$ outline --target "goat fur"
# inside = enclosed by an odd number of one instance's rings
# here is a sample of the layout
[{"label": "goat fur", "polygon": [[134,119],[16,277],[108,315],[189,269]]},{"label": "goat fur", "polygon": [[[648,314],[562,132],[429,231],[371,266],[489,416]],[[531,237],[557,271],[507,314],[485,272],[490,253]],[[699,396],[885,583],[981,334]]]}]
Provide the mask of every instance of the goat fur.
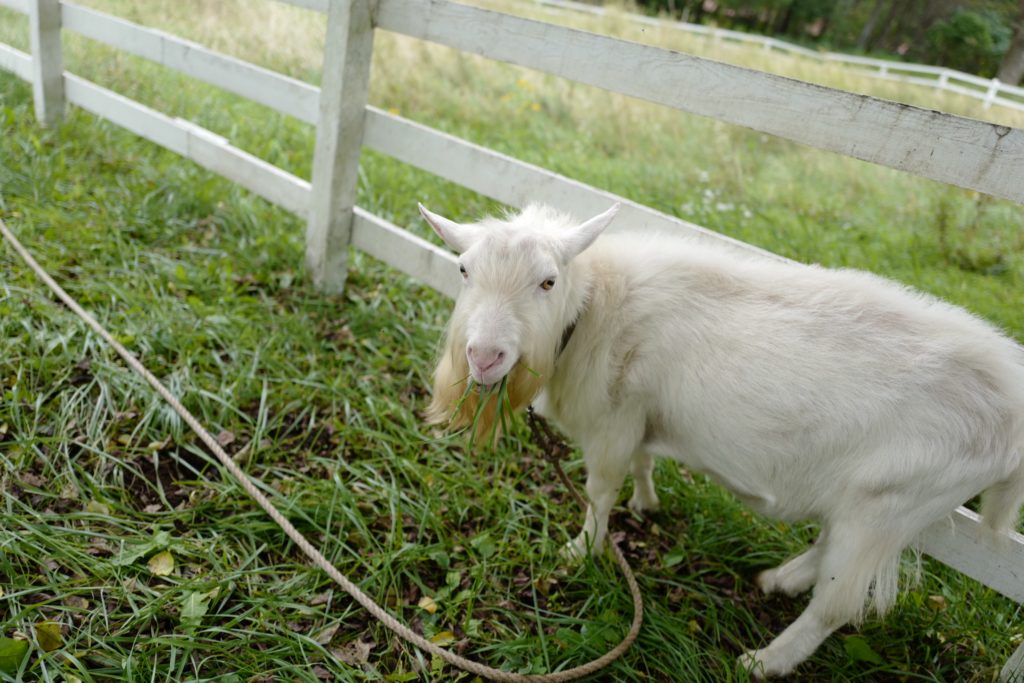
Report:
[{"label": "goat fur", "polygon": [[[762,589],[793,594],[815,587],[806,611],[768,646],[745,654],[741,661],[757,675],[786,675],[839,626],[860,621],[867,605],[881,615],[896,601],[900,552],[925,528],[984,490],[983,515],[997,533],[1014,527],[1024,495],[1024,349],[967,311],[868,273],[781,262],[675,236],[617,233],[592,240],[573,219],[536,204],[520,213],[461,226],[424,211],[424,216],[460,255],[467,281],[454,309],[436,373],[430,419],[468,425],[476,406],[468,402],[456,409],[472,369],[467,362],[467,347],[488,344],[517,360],[507,378],[514,409],[533,402],[583,448],[590,502],[581,534],[568,547],[572,555],[600,549],[606,534],[608,513],[628,472],[634,475],[633,509],[652,509],[659,503],[651,479],[654,456],[671,458],[722,483],[758,512],[785,520],[817,519],[822,537],[805,553],[758,576]],[[552,291],[538,291],[537,284],[553,267],[557,272]],[[575,322],[575,333],[559,354],[562,331]]]}]

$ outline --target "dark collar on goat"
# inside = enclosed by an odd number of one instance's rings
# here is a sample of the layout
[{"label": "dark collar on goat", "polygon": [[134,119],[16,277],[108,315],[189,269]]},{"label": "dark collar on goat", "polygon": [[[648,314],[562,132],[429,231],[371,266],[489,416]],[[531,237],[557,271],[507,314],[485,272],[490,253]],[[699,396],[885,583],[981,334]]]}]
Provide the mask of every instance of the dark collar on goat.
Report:
[{"label": "dark collar on goat", "polygon": [[575,318],[564,330],[560,342],[556,352],[556,361],[568,344],[577,326],[578,318]]}]

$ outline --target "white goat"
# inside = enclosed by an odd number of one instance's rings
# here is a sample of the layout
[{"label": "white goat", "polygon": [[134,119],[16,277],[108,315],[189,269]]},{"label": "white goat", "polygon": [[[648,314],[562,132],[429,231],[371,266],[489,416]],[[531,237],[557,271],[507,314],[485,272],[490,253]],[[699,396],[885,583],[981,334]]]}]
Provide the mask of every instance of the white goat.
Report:
[{"label": "white goat", "polygon": [[582,224],[539,205],[505,219],[461,225],[419,208],[440,237],[458,254],[464,286],[455,307],[437,372],[430,418],[466,425],[476,406],[460,402],[468,376],[481,385],[493,385],[507,375],[514,408],[533,402],[583,448],[590,503],[581,533],[569,546],[574,555],[603,547],[608,515],[628,472],[635,477],[632,510],[653,510],[659,503],[652,481],[653,456],[670,457],[719,481],[757,511],[785,520],[816,519],[822,526],[819,540],[802,554],[758,576],[761,589],[794,594],[815,587],[804,613],[765,648],[748,652],[740,661],[758,676],[784,675],[807,658],[835,628],[861,619],[868,601],[879,615],[893,604],[898,588],[899,554],[925,527],[984,490],[983,514],[994,531],[1014,527],[1024,495],[1024,350],[989,325],[961,309],[864,272],[828,269],[744,256],[677,237],[618,234],[597,238],[616,215],[617,206]]}]

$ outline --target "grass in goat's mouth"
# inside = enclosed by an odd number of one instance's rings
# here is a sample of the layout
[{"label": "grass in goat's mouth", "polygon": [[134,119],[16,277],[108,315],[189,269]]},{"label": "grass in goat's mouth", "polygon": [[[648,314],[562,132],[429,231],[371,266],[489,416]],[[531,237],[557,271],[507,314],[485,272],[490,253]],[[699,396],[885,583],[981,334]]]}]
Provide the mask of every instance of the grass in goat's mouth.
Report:
[{"label": "grass in goat's mouth", "polygon": [[475,393],[479,395],[472,421],[466,429],[469,431],[469,449],[473,450],[480,435],[479,430],[480,421],[492,398],[496,394],[495,414],[488,439],[489,444],[493,446],[497,440],[499,425],[502,433],[507,433],[511,425],[513,409],[508,391],[508,375],[506,374],[498,383],[489,385],[482,385],[473,381],[472,377],[467,376],[464,380],[466,387],[455,408],[452,415],[457,415],[467,399]]}]

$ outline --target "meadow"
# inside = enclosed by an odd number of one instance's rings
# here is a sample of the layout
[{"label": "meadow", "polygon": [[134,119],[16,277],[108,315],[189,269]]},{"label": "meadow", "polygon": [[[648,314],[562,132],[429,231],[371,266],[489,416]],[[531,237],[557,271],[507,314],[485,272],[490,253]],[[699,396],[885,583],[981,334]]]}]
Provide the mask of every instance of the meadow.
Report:
[{"label": "meadow", "polygon": [[[609,557],[567,567],[557,549],[578,530],[580,514],[518,426],[494,449],[475,448],[422,422],[432,365],[451,301],[369,258],[354,253],[346,291],[329,297],[314,290],[302,269],[304,221],[173,155],[73,107],[52,130],[36,126],[29,86],[0,72],[0,214],[45,267],[181,397],[289,517],[341,570],[429,638],[499,667],[537,673],[584,662],[616,643],[629,625],[631,598]],[[14,667],[0,648],[0,679],[53,681],[345,681],[473,680],[392,638],[305,560],[151,391],[44,289],[6,246],[0,261],[0,637],[27,636],[32,645]],[[1024,341],[1024,207],[401,37],[377,34],[370,103],[803,262],[871,270],[960,304]],[[734,657],[768,640],[801,612],[806,600],[759,596],[753,576],[795,553],[816,534],[813,524],[783,525],[753,514],[715,484],[664,461],[655,473],[664,508],[648,519],[633,518],[622,504],[612,516],[647,598],[645,627],[633,648],[597,681],[744,681]],[[909,589],[889,617],[837,632],[793,678],[814,681],[990,681],[1024,637],[1023,608],[928,558],[907,556]],[[299,176],[309,178],[313,146],[312,127],[130,56],[66,34],[65,68],[172,115],[186,117]],[[318,82],[325,20],[315,13],[272,2],[87,0],[84,4],[163,29],[311,82]],[[530,4],[491,0],[481,4],[892,99],[1024,128],[1024,115],[925,89],[872,80],[840,69],[603,18],[546,13]],[[363,152],[358,204],[426,236],[415,202],[459,220],[501,209],[494,202],[373,152]],[[0,40],[27,50],[27,21],[0,8]],[[567,466],[571,477],[582,480],[579,460]]]}]

